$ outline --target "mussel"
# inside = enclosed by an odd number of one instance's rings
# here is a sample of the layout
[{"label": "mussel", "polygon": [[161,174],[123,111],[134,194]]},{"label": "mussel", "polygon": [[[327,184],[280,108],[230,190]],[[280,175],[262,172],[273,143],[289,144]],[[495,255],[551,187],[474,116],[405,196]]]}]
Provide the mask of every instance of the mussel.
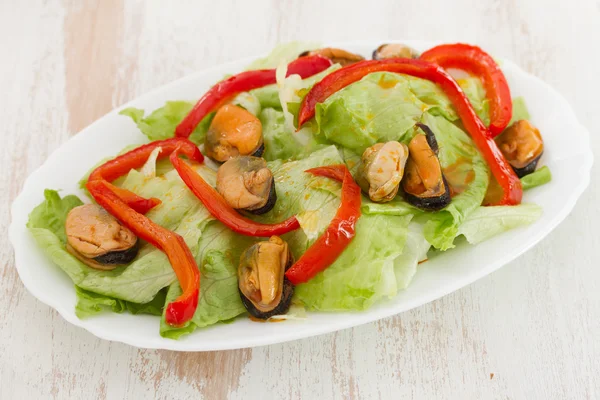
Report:
[{"label": "mussel", "polygon": [[405,169],[404,177],[402,181],[402,186],[405,193],[406,200],[411,204],[419,208],[431,211],[439,210],[447,206],[451,200],[449,186],[443,174],[440,162],[438,156],[439,148],[434,134],[429,127],[420,123],[416,125],[426,134],[425,135],[417,133],[408,145],[409,153],[409,157]]},{"label": "mussel", "polygon": [[67,239],[67,250],[81,261],[93,268],[103,270],[111,270],[120,265],[127,264],[135,258],[139,248],[138,239],[134,233],[123,225],[103,208],[94,204],[86,204],[72,209],[68,214],[66,219],[65,228]]},{"label": "mussel", "polygon": [[372,58],[375,60],[379,60],[393,58],[418,58],[419,56],[418,52],[410,47],[399,43],[394,43],[390,44],[383,44],[373,51]]},{"label": "mussel", "polygon": [[231,158],[241,155],[251,155],[259,157],[264,153],[264,145],[262,131],[262,126],[258,118],[246,110],[236,105],[225,105],[217,111],[208,129],[205,140],[205,154],[217,162],[224,162]]},{"label": "mussel", "polygon": [[338,63],[343,66],[355,63],[364,60],[364,57],[357,54],[351,53],[342,49],[328,47],[309,51],[302,52],[299,56],[300,57],[318,54],[330,59],[334,63]]},{"label": "mussel", "polygon": [[543,153],[544,147],[542,138],[538,129],[526,120],[519,120],[514,123],[495,139],[499,148],[519,178],[535,171],[539,160]]},{"label": "mussel", "polygon": [[285,314],[289,309],[294,290],[293,286],[285,277],[285,272],[293,263],[293,257],[286,242],[277,236],[273,236],[267,241],[263,241],[253,244],[242,253],[238,270],[238,283],[241,300],[248,311],[253,317],[260,319],[267,319],[275,315]]},{"label": "mussel", "polygon": [[408,156],[408,150],[407,146],[396,141],[391,141],[386,143],[378,143],[366,149],[363,154],[361,160],[356,176],[357,182],[362,189],[369,197],[373,202],[387,202],[392,200],[396,195],[404,173],[404,169]]},{"label": "mussel", "polygon": [[222,195],[229,205],[238,210],[244,210],[254,214],[262,214],[271,210],[275,204],[277,199],[273,174],[267,166],[266,161],[262,158],[250,156],[240,156],[231,159],[222,164],[217,171],[216,186],[217,191]]}]

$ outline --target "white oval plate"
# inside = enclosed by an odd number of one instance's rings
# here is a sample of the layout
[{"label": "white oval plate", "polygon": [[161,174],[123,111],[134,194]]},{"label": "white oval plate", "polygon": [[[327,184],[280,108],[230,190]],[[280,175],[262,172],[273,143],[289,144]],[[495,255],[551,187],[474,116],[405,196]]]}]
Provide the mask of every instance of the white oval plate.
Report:
[{"label": "white oval plate", "polygon": [[[74,314],[76,299],[72,281],[42,253],[25,227],[29,212],[42,201],[44,188],[61,189],[63,194],[83,195],[76,185],[82,175],[100,159],[115,154],[127,145],[144,142],[145,138],[128,118],[118,115],[118,108],[86,128],[54,152],[42,166],[30,175],[12,206],[12,223],[10,227],[10,238],[15,250],[15,262],[22,281],[29,291],[42,302],[54,308],[70,323],[84,328],[100,338],[122,342],[139,347],[191,351],[223,350],[273,344],[317,335],[355,326],[388,317],[432,301],[476,281],[511,261],[536,244],[556,227],[569,213],[588,184],[593,157],[587,131],[577,120],[572,109],[561,95],[539,79],[524,72],[511,62],[503,61],[502,66],[514,96],[524,96],[535,124],[543,134],[546,147],[542,162],[550,167],[554,178],[550,184],[525,192],[524,201],[538,203],[543,209],[543,216],[535,223],[525,228],[510,231],[476,246],[461,245],[421,265],[410,287],[391,300],[379,304],[363,312],[325,313],[309,313],[306,320],[281,323],[255,323],[246,318],[239,318],[232,324],[221,324],[202,329],[178,341],[162,338],[159,334],[159,317],[109,313],[82,320]],[[121,107],[134,106],[148,111],[162,106],[166,100],[199,98],[208,88],[226,74],[242,70],[251,60],[244,59],[199,72],[159,88]],[[370,58],[371,51],[384,41],[334,44]],[[419,50],[425,50],[435,44],[422,42],[403,41]]]}]

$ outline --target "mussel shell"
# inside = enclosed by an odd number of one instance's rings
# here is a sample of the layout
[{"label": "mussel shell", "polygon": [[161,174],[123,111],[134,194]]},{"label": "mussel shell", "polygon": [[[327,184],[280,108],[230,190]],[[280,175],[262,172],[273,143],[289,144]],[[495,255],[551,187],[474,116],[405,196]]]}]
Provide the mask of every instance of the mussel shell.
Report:
[{"label": "mussel shell", "polygon": [[252,210],[246,209],[245,211],[255,215],[259,215],[264,214],[270,211],[275,205],[277,201],[277,196],[275,188],[275,182],[273,178],[271,182],[271,187],[268,199],[265,205],[257,209]]},{"label": "mussel shell", "polygon": [[443,194],[438,196],[430,197],[421,197],[405,192],[405,198],[407,202],[416,207],[428,211],[437,211],[442,209],[449,205],[451,201],[450,190],[449,186],[445,177],[442,175],[444,190]]},{"label": "mussel shell", "polygon": [[[283,286],[280,302],[278,303],[276,307],[269,311],[263,312],[256,308],[252,302],[242,293],[238,285],[238,290],[242,303],[252,317],[265,320],[277,315],[282,315],[287,313],[290,307],[292,298],[294,293],[294,287],[288,279],[284,277]],[[293,257],[290,252],[285,270],[286,271],[292,266],[294,261]]]},{"label": "mussel shell", "polygon": [[439,146],[436,139],[435,135],[431,129],[426,125],[422,123],[418,123],[415,125],[421,129],[421,130],[425,132],[426,139],[429,146],[436,155],[440,154],[439,153]]},{"label": "mussel shell", "polygon": [[100,264],[109,265],[120,265],[127,264],[134,260],[138,253],[139,249],[139,240],[137,240],[134,246],[128,249],[120,251],[115,251],[107,253],[96,257],[92,259]]},{"label": "mussel shell", "polygon": [[[392,57],[381,58],[379,55],[381,50],[386,46],[390,45],[389,43],[385,43],[376,48],[372,53],[372,59],[375,60],[380,60],[388,58],[392,58]],[[403,46],[406,48],[411,50],[411,57],[401,57],[399,56],[394,58],[418,58],[419,54],[413,49],[408,46]],[[394,44],[393,42],[392,45]]]},{"label": "mussel shell", "polygon": [[263,154],[265,150],[264,140],[260,145],[250,156],[258,157],[262,157]]},{"label": "mussel shell", "polygon": [[290,307],[294,291],[293,285],[285,277],[281,296],[281,300],[277,306],[270,311],[266,312],[262,312],[256,308],[252,302],[244,296],[242,292],[238,289],[240,296],[241,300],[243,304],[247,310],[254,318],[266,320],[273,316],[286,314]]},{"label": "mussel shell", "polygon": [[[405,191],[405,198],[412,206],[429,211],[436,211],[442,209],[448,205],[451,201],[450,189],[446,179],[442,171],[443,193],[438,196],[428,197],[423,197],[412,194]],[[434,133],[428,126],[422,123],[418,123],[415,125],[425,133],[426,140],[428,145],[437,157],[439,153],[439,146]]]},{"label": "mussel shell", "polygon": [[536,170],[538,162],[543,154],[543,151],[542,153],[534,159],[528,164],[525,167],[521,168],[517,168],[511,165],[516,175],[520,178],[532,173]]}]

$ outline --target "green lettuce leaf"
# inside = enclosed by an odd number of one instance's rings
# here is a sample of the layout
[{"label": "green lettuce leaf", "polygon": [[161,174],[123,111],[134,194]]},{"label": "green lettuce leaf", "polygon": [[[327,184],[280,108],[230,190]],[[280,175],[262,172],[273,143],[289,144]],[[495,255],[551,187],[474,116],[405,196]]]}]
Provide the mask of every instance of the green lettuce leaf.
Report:
[{"label": "green lettuce leaf", "polygon": [[84,203],[75,195],[68,195],[63,198],[61,198],[57,191],[46,189],[44,195],[45,200],[39,205],[33,209],[29,216],[27,227],[31,229],[42,229],[46,230],[55,236],[61,242],[66,244],[67,238],[66,239],[65,225],[66,217],[70,210]]},{"label": "green lettuce leaf", "polygon": [[459,229],[459,234],[464,235],[470,244],[476,244],[484,241],[498,234],[515,228],[533,223],[542,215],[542,208],[534,204],[522,204],[517,206],[505,206],[479,207],[470,214],[462,224]]},{"label": "green lettuce leaf", "polygon": [[552,177],[550,170],[547,166],[543,166],[532,173],[521,178],[521,182],[524,190],[530,189],[535,187],[543,185],[551,181]]},{"label": "green lettuce leaf", "polygon": [[[487,127],[490,123],[489,110],[489,101],[486,96],[486,92],[480,79],[473,77],[468,77],[466,78],[458,79],[457,82],[461,87],[469,99],[477,114]],[[457,115],[455,119],[459,119]]]},{"label": "green lettuce leaf", "polygon": [[[394,73],[382,72],[368,75],[359,81],[330,96],[325,102],[316,106],[316,121],[318,125],[319,134],[328,140],[360,154],[368,147],[378,142],[393,140],[404,141],[412,136],[412,127],[421,120],[425,112],[437,116],[442,116],[451,121],[458,119],[451,103],[438,86],[427,80]],[[472,101],[483,109],[482,100],[474,95]],[[476,86],[471,78],[462,83]]]},{"label": "green lettuce leaf", "polygon": [[319,144],[311,137],[303,143],[299,139],[299,135],[289,129],[288,125],[286,124],[284,112],[276,110],[272,108],[262,109],[260,117],[265,145],[265,150],[263,157],[268,161],[292,159],[297,159],[314,151],[319,148]]},{"label": "green lettuce leaf", "polygon": [[166,289],[162,289],[150,302],[142,304],[135,303],[94,293],[75,286],[77,299],[77,302],[75,310],[76,314],[79,318],[86,318],[105,311],[110,311],[120,313],[127,311],[132,314],[147,314],[159,316],[162,315],[162,311],[165,304],[166,296]]},{"label": "green lettuce leaf", "polygon": [[[184,101],[167,101],[164,106],[155,110],[146,117],[144,110],[132,107],[121,110],[118,114],[130,117],[141,131],[150,141],[167,139],[173,137],[177,126],[190,111],[194,107],[194,102]],[[210,113],[198,125],[189,138],[189,139],[198,145],[204,141],[204,137],[214,114]]]},{"label": "green lettuce leaf", "polygon": [[517,97],[513,99],[513,107],[512,118],[508,126],[515,122],[519,120],[528,120],[531,118],[525,101],[523,97]]},{"label": "green lettuce leaf", "polygon": [[[394,216],[372,215],[362,215],[356,226],[356,235],[350,244],[333,264],[306,283],[296,286],[295,296],[307,309],[332,311],[339,310],[359,310],[367,308],[382,298],[395,296],[398,290],[398,282],[403,282],[405,277],[397,277],[394,262],[402,253],[408,234],[408,225],[412,216]],[[398,272],[404,272],[412,277],[414,273],[398,263]],[[377,236],[377,240],[372,239]]]}]

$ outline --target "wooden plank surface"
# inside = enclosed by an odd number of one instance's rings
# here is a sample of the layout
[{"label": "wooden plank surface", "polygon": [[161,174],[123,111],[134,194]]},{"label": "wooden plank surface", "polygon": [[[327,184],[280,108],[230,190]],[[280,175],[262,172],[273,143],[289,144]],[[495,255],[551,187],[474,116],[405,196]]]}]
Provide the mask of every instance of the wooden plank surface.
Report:
[{"label": "wooden plank surface", "polygon": [[599,167],[594,167],[591,185],[571,215],[538,246],[496,273],[442,299],[398,316],[336,333],[280,345],[244,350],[193,354],[137,349],[121,344],[103,341],[65,322],[56,312],[33,298],[19,281],[6,231],[10,220],[9,207],[29,173],[42,164],[49,154],[78,131],[113,108],[157,86],[212,65],[265,52],[278,42],[300,39],[324,41],[384,38],[411,38],[478,43],[497,55],[511,59],[557,88],[573,106],[582,123],[590,129],[595,153],[599,153],[600,99],[600,1],[481,1],[473,0],[424,2],[387,0],[378,2],[338,1],[224,1],[148,2],[132,1],[0,1],[0,121],[2,125],[0,153],[0,299],[0,399],[43,398],[68,399],[173,398],[238,399],[265,398],[339,399],[403,398],[516,399],[600,399],[600,271],[597,253],[600,248]]}]

